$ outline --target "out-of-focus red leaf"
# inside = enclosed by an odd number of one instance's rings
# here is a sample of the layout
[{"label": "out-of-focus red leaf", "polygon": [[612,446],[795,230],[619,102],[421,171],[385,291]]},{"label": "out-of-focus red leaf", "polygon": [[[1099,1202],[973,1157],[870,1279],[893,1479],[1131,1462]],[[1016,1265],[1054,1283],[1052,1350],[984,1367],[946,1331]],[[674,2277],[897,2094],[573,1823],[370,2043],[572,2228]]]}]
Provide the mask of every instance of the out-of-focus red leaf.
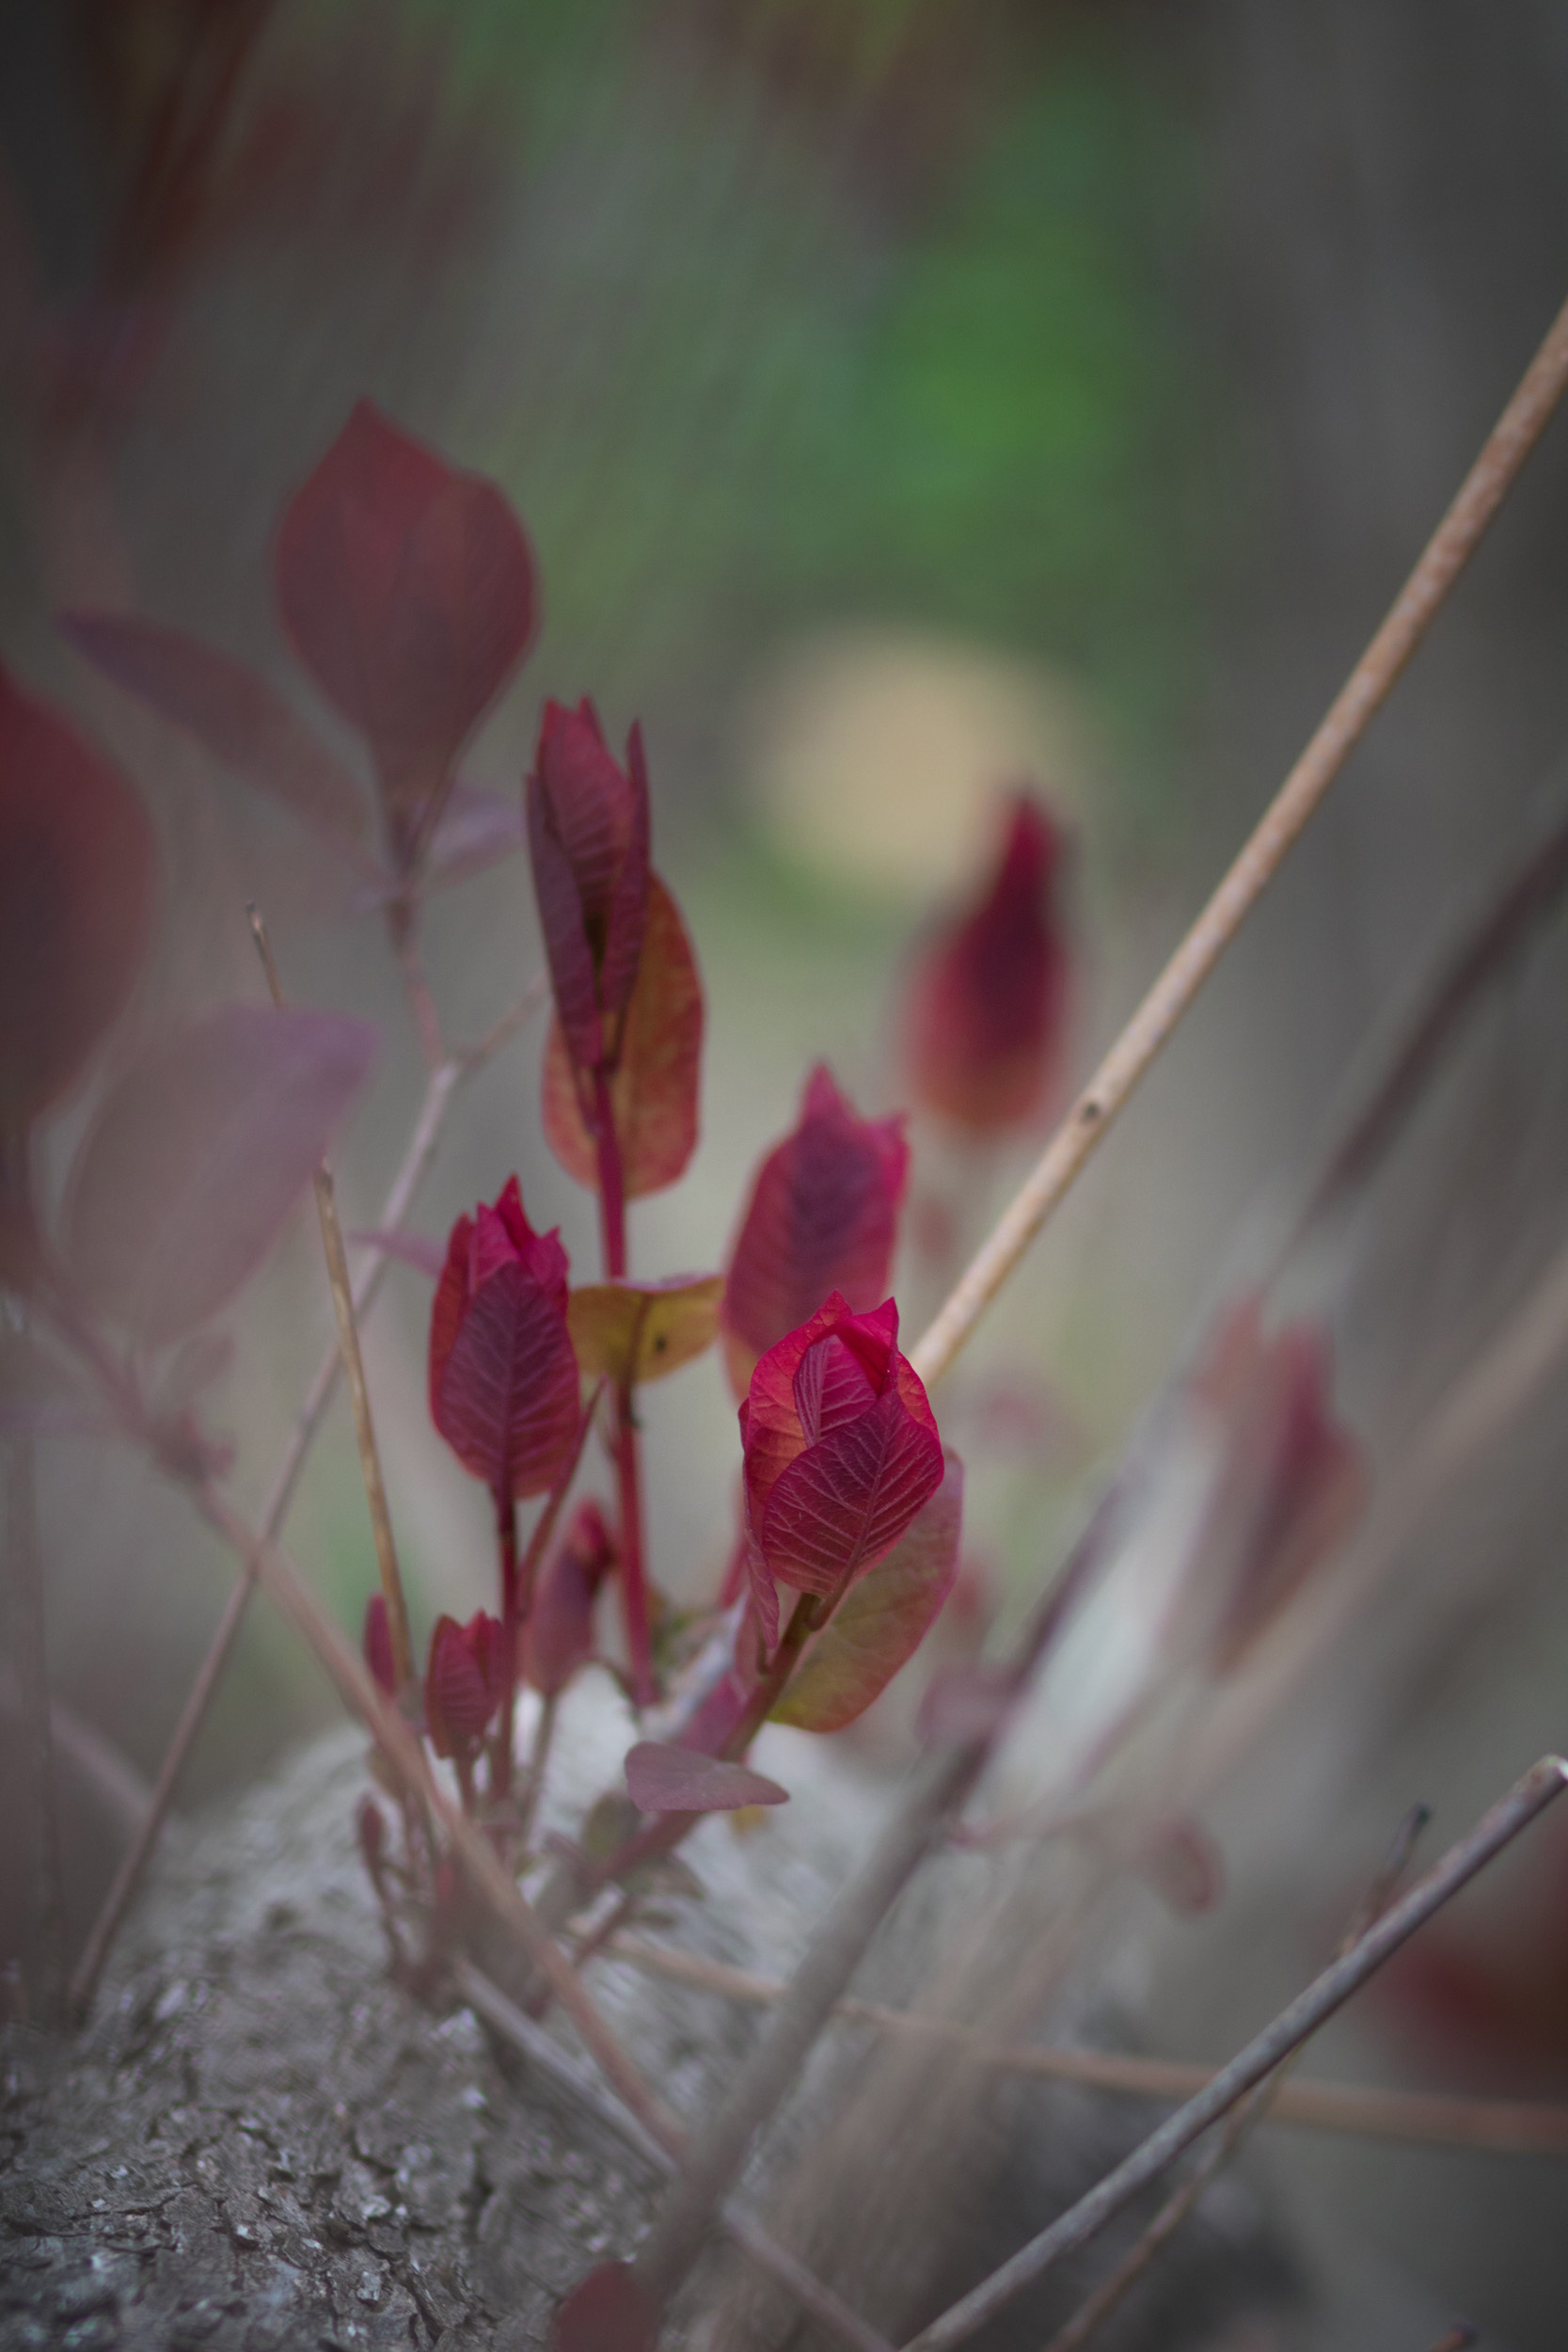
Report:
[{"label": "out-of-focus red leaf", "polygon": [[521,660],[537,623],[534,568],[527,539],[503,496],[491,483],[452,469],[362,399],[337,440],[293,499],[281,519],[276,575],[280,607],[301,657],[326,696],[370,742],[380,777],[394,858],[404,871],[422,854],[439,813],[457,752]]},{"label": "out-of-focus red leaf", "polygon": [[567,1262],[557,1232],[536,1235],[526,1218],[516,1180],[512,1178],[494,1205],[455,1222],[433,1308],[429,1359],[429,1395],[433,1422],[471,1473],[484,1480],[500,1502],[547,1489],[573,1447],[580,1419],[578,1370],[566,1322]]},{"label": "out-of-focus red leaf", "polygon": [[926,1638],[953,1585],[958,1570],[964,1473],[956,1454],[947,1454],[942,1484],[921,1507],[893,1549],[854,1584],[823,1630],[814,1638],[772,1714],[774,1719],[809,1731],[829,1732],[846,1727],[868,1708]]},{"label": "out-of-focus red leaf", "polygon": [[[684,1171],[697,1142],[704,1000],[693,951],[673,899],[657,876],[650,876],[646,933],[626,1015],[620,1061],[610,1082],[611,1113],[620,1147],[626,1197],[637,1198],[672,1184]],[[580,1097],[559,1018],[552,1025],[545,1058],[543,1111],[546,1137],[561,1165],[581,1184],[596,1189],[598,1170],[591,1124]]]},{"label": "out-of-focus red leaf", "polygon": [[33,1335],[20,1331],[0,1331],[0,1433],[26,1432],[38,1437],[81,1437],[108,1435],[115,1425],[103,1401],[77,1367],[45,1349]]},{"label": "out-of-focus red leaf", "polygon": [[649,911],[649,803],[640,727],[630,730],[625,771],[610,755],[593,703],[585,698],[575,712],[546,702],[534,763],[526,785],[527,817],[536,896],[559,1019],[568,1057],[580,1075],[613,1069],[620,1059],[631,991],[642,959]]},{"label": "out-of-focus red leaf", "polygon": [[879,1121],[861,1119],[836,1086],[826,1065],[818,1064],[809,1076],[797,1126],[762,1162],[731,1256],[722,1311],[726,1364],[736,1392],[743,1394],[757,1359],[837,1291],[858,1311],[884,1297],[908,1170],[909,1154],[901,1116]]},{"label": "out-of-focus red leaf", "polygon": [[0,1155],[14,1163],[27,1124],[68,1090],[130,995],[149,942],[156,888],[156,854],[151,829],[139,796],[113,765],[50,707],[21,691],[0,667]]},{"label": "out-of-focus red leaf", "polygon": [[1200,1822],[1188,1815],[1161,1820],[1146,1841],[1137,1859],[1143,1874],[1178,1917],[1199,1916],[1214,1908],[1224,1893],[1226,1874],[1223,1857],[1212,1836]]},{"label": "out-of-focus red leaf", "polygon": [[711,1343],[717,1329],[723,1277],[715,1276],[679,1277],[646,1285],[611,1281],[579,1287],[569,1295],[568,1320],[580,1369],[588,1377],[607,1376],[621,1386],[658,1380],[702,1354]]},{"label": "out-of-focus red leaf", "polygon": [[937,1113],[976,1135],[993,1134],[1036,1118],[1046,1105],[1056,1075],[1066,1022],[1070,959],[1052,894],[1064,846],[1055,825],[1033,799],[1022,792],[1012,798],[1002,856],[977,905],[931,943],[913,973],[907,1008],[906,1056],[915,1093]]},{"label": "out-of-focus red leaf", "polygon": [[657,2314],[626,2265],[611,2263],[594,2270],[569,2296],[557,2313],[552,2340],[556,2352],[656,2352],[658,2332]]},{"label": "out-of-focus red leaf", "polygon": [[558,1695],[594,1651],[594,1608],[599,1590],[616,1565],[614,1541],[597,1502],[588,1498],[578,1506],[563,1540],[543,1572],[522,1636],[523,1671],[528,1680],[546,1697]]},{"label": "out-of-focus red leaf", "polygon": [[260,673],[229,654],[176,630],[127,614],[80,612],[62,615],[59,626],[75,648],[121,689],[187,732],[249,787],[282,804],[367,871],[376,871],[364,848],[369,804],[359,783]]},{"label": "out-of-focus red leaf", "polygon": [[321,1159],[327,1141],[368,1073],[377,1039],[372,1026],[333,1013],[233,1005],[163,1039],[121,1074],[98,1109],[77,1153],[69,1186],[64,1240],[71,1269],[94,1304],[147,1344],[164,1344],[193,1329],[228,1302],[264,1258]]},{"label": "out-of-focus red leaf", "polygon": [[426,1727],[437,1756],[453,1756],[473,1752],[501,1704],[507,1686],[509,1662],[504,1629],[499,1620],[481,1611],[465,1626],[443,1613],[432,1631],[425,1683]]},{"label": "out-of-focus red leaf", "polygon": [[788,1793],[779,1784],[741,1764],[721,1761],[683,1746],[653,1741],[635,1743],[626,1757],[626,1786],[633,1802],[642,1812],[703,1812],[734,1810],[748,1805],[775,1805],[788,1802]]},{"label": "out-of-focus red leaf", "polygon": [[424,864],[427,887],[445,886],[470,878],[522,850],[527,836],[523,814],[515,800],[459,777],[451,786],[434,830]]},{"label": "out-of-focus red leaf", "polygon": [[388,1695],[396,1697],[397,1678],[385,1597],[379,1590],[368,1600],[362,1636],[362,1650],[365,1661],[375,1681]]},{"label": "out-of-focus red leaf", "polygon": [[376,1250],[433,1280],[439,1279],[446,1262],[446,1251],[433,1236],[404,1230],[362,1229],[350,1232],[347,1238],[353,1244]]}]

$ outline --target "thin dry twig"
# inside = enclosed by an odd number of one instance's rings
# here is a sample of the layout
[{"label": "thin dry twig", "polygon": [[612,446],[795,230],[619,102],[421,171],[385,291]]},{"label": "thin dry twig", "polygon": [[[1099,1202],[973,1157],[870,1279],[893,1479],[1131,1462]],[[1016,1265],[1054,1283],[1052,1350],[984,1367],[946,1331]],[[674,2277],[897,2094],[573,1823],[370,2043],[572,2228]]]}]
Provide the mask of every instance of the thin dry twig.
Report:
[{"label": "thin dry twig", "polygon": [[1568,307],[1565,303],[1457,494],[1385,619],[1243,848],[1051,1140],[1038,1162],[912,1352],[911,1360],[927,1385],[941,1377],[1151,1065],[1282,863],[1412,657],[1506,497],[1568,385]]},{"label": "thin dry twig", "polygon": [[[255,1581],[246,1566],[228,1598],[161,1764],[149,1809],[111,1883],[73,1976],[69,1994],[71,2013],[80,2016],[89,2005],[125,1912],[137,1889],[243,1625]],[[480,1042],[442,1064],[429,1078],[411,1138],[380,1213],[379,1231],[395,1232],[404,1223],[433,1159],[458,1088],[465,1077],[515,1035],[544,1001],[546,981],[539,975],[519,1002]],[[341,1348],[335,1339],[325,1350],[263,1504],[259,1530],[264,1542],[279,1535],[341,1370]],[[352,1292],[356,1317],[362,1323],[381,1288],[392,1261],[385,1251],[372,1251]]]},{"label": "thin dry twig", "polygon": [[[1568,2156],[1568,2106],[1402,2091],[1320,2081],[1286,2080],[1279,2085],[1264,2122],[1422,2145],[1459,2147],[1494,2153]],[[1216,2070],[1200,2064],[1077,2047],[994,2042],[978,2030],[951,2021],[850,1996],[834,2004],[834,2016],[881,2032],[948,2042],[983,2067],[1073,2083],[1118,2095],[1181,2101],[1207,2087]],[[751,2007],[770,2008],[785,1991],[784,1981],[729,1966],[703,1956],[621,1932],[609,1941],[608,1955],[647,1972]]]},{"label": "thin dry twig", "polygon": [[[400,1692],[413,1682],[414,1671],[411,1631],[371,1406],[354,1305],[352,1288],[331,1170],[325,1158],[314,1172],[313,1184],[323,1248],[338,1328],[340,1349],[349,1392],[386,1612],[395,1683]],[[261,911],[253,904],[245,910],[274,1004],[281,1009],[287,999]]]},{"label": "thin dry twig", "polygon": [[[1283,2087],[1291,2061],[1288,2059],[1259,2083],[1231,2112],[1212,2141],[1114,2269],[1083,2302],[1047,2346],[1047,2352],[1080,2352],[1116,2311],[1196,2210],[1206,2190],[1268,2113]],[[1416,1840],[1431,1817],[1427,1806],[1418,1805],[1405,1817],[1370,1890],[1360,1903],[1338,1947],[1337,1957],[1349,1952],[1386,1908],[1405,1869]]]},{"label": "thin dry twig", "polygon": [[48,1666],[45,1604],[38,1538],[35,1451],[30,1433],[15,1433],[8,1451],[6,1544],[11,1591],[12,1635],[18,1665],[29,1841],[31,1982],[28,1988],[31,2010],[50,2022],[57,2015],[65,1984],[63,1874]]},{"label": "thin dry twig", "polygon": [[952,2352],[1063,2257],[1084,2245],[1313,2033],[1413,1934],[1568,1787],[1568,1763],[1556,1755],[1542,1758],[1410,1892],[1371,1925],[1352,1951],[1336,1960],[1195,2097],[1169,2118],[1084,2197],[968,2294],[910,2340],[903,2352]]},{"label": "thin dry twig", "polygon": [[[459,1958],[451,1971],[458,1988],[479,2015],[578,2101],[609,2124],[663,2177],[673,2175],[683,2143],[679,2136],[669,2147],[653,2137],[603,2085],[557,2043],[545,2027],[519,2009],[471,1963]],[[886,2340],[771,2236],[758,2222],[733,2201],[723,2207],[719,2217],[727,2234],[808,2312],[855,2352],[893,2352]]]}]

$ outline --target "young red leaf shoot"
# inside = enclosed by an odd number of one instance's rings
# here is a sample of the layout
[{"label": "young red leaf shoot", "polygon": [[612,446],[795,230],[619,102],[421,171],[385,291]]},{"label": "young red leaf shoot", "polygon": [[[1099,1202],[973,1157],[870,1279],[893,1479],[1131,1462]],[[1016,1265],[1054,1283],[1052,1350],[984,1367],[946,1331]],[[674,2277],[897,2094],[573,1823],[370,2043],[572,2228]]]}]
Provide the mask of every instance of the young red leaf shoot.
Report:
[{"label": "young red leaf shoot", "polygon": [[594,706],[586,698],[574,712],[550,700],[546,706],[533,768],[526,783],[526,802],[535,889],[556,1001],[557,1017],[571,1063],[578,1073],[611,1074],[620,1061],[628,1007],[643,950],[649,895],[649,818],[647,780],[639,728],[629,736],[625,771],[608,752]]},{"label": "young red leaf shoot", "polygon": [[588,1498],[577,1507],[562,1541],[542,1575],[521,1639],[524,1676],[545,1698],[558,1697],[573,1675],[594,1654],[594,1608],[601,1586],[615,1567],[615,1543],[597,1502]]},{"label": "young red leaf shoot", "polygon": [[22,691],[0,666],[0,1273],[23,1282],[32,1255],[32,1238],[24,1167],[25,1136],[31,1122],[68,1091],[128,998],[147,950],[156,889],[156,854],[151,828],[139,797],[110,761],[53,709]]},{"label": "young red leaf shoot", "polygon": [[145,1344],[162,1345],[189,1332],[227,1304],[266,1256],[322,1159],[326,1144],[368,1073],[377,1041],[373,1028],[338,1014],[231,1005],[160,1041],[125,1071],[102,1102],[77,1152],[68,1189],[63,1242],[71,1271],[94,1303]]},{"label": "young red leaf shoot", "polygon": [[494,1204],[454,1222],[433,1307],[429,1348],[429,1402],[434,1424],[472,1474],[486,1483],[500,1507],[547,1489],[573,1448],[579,1427],[579,1374],[566,1322],[568,1262],[556,1232],[537,1235],[528,1222],[515,1176]]},{"label": "young red leaf shoot", "polygon": [[370,744],[379,776],[393,859],[403,873],[418,863],[438,818],[457,753],[518,664],[535,632],[537,603],[533,560],[522,530],[500,490],[478,476],[457,471],[361,399],[341,433],[291,501],[281,521],[276,555],[278,602],[299,655],[326,697]]},{"label": "young red leaf shoot", "polygon": [[816,1065],[807,1081],[797,1126],[762,1161],[731,1256],[721,1311],[726,1365],[736,1395],[744,1393],[759,1356],[806,1321],[830,1293],[837,1292],[859,1312],[885,1296],[910,1160],[901,1116],[877,1121],[860,1118],[823,1063]]},{"label": "young red leaf shoot", "polygon": [[425,1684],[426,1723],[436,1754],[448,1757],[473,1756],[504,1697],[509,1677],[504,1632],[500,1621],[482,1610],[465,1626],[443,1613],[432,1630]]},{"label": "young red leaf shoot", "polygon": [[906,1057],[914,1091],[927,1106],[974,1136],[988,1136],[1031,1121],[1047,1107],[1057,1073],[1067,1012],[1069,960],[1053,890],[1063,849],[1062,834],[1037,802],[1022,792],[1012,797],[1001,857],[975,906],[931,941],[913,972],[906,1010]]}]

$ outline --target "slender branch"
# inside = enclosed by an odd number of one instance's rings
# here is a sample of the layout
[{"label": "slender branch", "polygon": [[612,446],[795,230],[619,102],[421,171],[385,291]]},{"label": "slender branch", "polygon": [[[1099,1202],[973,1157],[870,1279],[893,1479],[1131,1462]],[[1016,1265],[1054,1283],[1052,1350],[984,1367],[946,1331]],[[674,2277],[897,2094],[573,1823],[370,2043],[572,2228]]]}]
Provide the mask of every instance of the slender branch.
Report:
[{"label": "slender branch", "polygon": [[[915,1777],[911,1794],[887,1824],[862,1871],[834,1898],[757,2044],[736,2075],[731,2092],[690,2153],[635,2262],[639,2281],[656,2306],[667,2299],[696,2260],[714,2211],[744,2163],[748,2149],[799,2079],[800,2068],[892,1906],[970,1795],[987,1764],[1006,1722],[1001,1713],[983,1735],[930,1758]],[[1014,1694],[1022,1693],[1064,1626],[1100,1558],[1109,1523],[1109,1505],[1101,1503],[1016,1647],[1008,1671]]]},{"label": "slender branch", "polygon": [[911,1363],[928,1386],[945,1371],[1170,1037],[1400,677],[1513,485],[1568,385],[1568,309],[1565,305],[1387,614],[1245,845],[1052,1139],[1041,1157],[911,1354]]},{"label": "slender branch", "polygon": [[[1400,2143],[1456,2147],[1495,2153],[1568,2156],[1568,2106],[1396,2091],[1319,2080],[1282,2082],[1265,2122],[1285,2126],[1381,2138]],[[835,2003],[832,2013],[846,2022],[916,2040],[944,2042],[981,2066],[1143,2099],[1185,2100],[1210,2084],[1216,2070],[1198,2064],[1070,2046],[1005,2043],[946,2019],[847,1996]],[[772,2007],[786,1990],[783,1980],[748,1972],[668,1946],[620,1933],[610,1944],[608,1956],[655,1975],[752,2007]]]},{"label": "slender branch", "polygon": [[1351,1952],[1335,1961],[1196,2095],[1166,2121],[1101,2182],[982,2282],[911,2340],[903,2352],[952,2352],[1062,2258],[1088,2241],[1229,2109],[1334,2014],[1394,1952],[1568,1787],[1568,1762],[1551,1755],[1540,1760],[1410,1892],[1371,1926]]},{"label": "slender branch", "polygon": [[[72,2014],[82,2014],[88,2006],[125,1911],[138,1887],[245,1618],[255,1581],[247,1566],[229,1597],[160,1766],[148,1815],[118,1868],[72,1978],[69,2001]],[[409,1143],[380,1213],[379,1231],[394,1232],[404,1224],[436,1152],[461,1080],[512,1037],[546,996],[546,981],[539,976],[519,1003],[481,1042],[431,1073]],[[260,1519],[262,1540],[273,1541],[280,1533],[341,1370],[341,1352],[335,1340],[325,1348],[269,1489]],[[380,1249],[371,1254],[353,1290],[356,1317],[362,1322],[379,1293],[392,1260]]]},{"label": "slender branch", "polygon": [[29,1992],[32,2011],[51,2023],[58,2015],[65,1980],[65,1935],[62,1861],[49,1682],[45,1607],[38,1533],[34,1440],[24,1430],[14,1435],[8,1449],[6,1533],[11,1592],[11,1611],[24,1738],[27,1824],[30,1831],[30,1917],[33,1972]]},{"label": "slender branch", "polygon": [[[1109,2319],[1197,2207],[1205,2192],[1258,2124],[1264,2121],[1283,2086],[1292,2060],[1287,2058],[1233,2108],[1217,2134],[1111,2273],[1098,2285],[1048,2344],[1047,2352],[1079,2352]],[[1359,1904],[1337,1948],[1337,1957],[1351,1951],[1391,1899],[1420,1831],[1430,1819],[1429,1808],[1418,1804],[1405,1817],[1370,1890]]]},{"label": "slender branch", "polygon": [[[457,1988],[481,2018],[580,2104],[602,2120],[665,2178],[673,2173],[683,2143],[678,2132],[667,2143],[649,2135],[626,2108],[557,2042],[545,2027],[521,2010],[470,1962],[459,1958],[451,1971]],[[732,2201],[721,2212],[720,2222],[733,2241],[853,2352],[893,2352],[887,2341]]]},{"label": "slender branch", "polygon": [[[401,1692],[413,1682],[414,1671],[411,1631],[366,1381],[348,1267],[331,1170],[324,1159],[314,1173],[313,1183],[323,1248],[332,1297],[387,1615],[395,1683]],[[246,908],[251,929],[275,1005],[281,1009],[286,999],[263,920],[255,905]]]}]

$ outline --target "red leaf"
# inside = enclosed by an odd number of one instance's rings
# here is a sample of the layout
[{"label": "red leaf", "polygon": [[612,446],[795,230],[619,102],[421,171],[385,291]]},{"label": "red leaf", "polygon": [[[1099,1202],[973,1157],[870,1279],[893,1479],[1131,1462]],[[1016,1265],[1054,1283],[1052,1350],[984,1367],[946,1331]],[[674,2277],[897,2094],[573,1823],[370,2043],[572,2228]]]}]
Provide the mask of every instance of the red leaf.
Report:
[{"label": "red leaf", "polygon": [[133,615],[86,612],[62,615],[59,625],[71,644],[121,689],[184,730],[251,788],[288,807],[319,835],[348,853],[360,867],[377,871],[363,847],[369,811],[365,794],[353,775],[258,671],[218,648]]},{"label": "red leaf", "polygon": [[579,1377],[566,1320],[566,1259],[556,1233],[535,1235],[525,1216],[515,1177],[494,1205],[455,1222],[433,1309],[429,1362],[429,1393],[433,1422],[467,1469],[502,1500],[537,1494],[549,1486],[576,1440],[579,1420]]},{"label": "red leaf", "polygon": [[[626,1197],[634,1198],[661,1189],[680,1178],[697,1143],[704,1003],[694,956],[674,901],[657,876],[650,876],[647,928],[627,1012],[620,1061],[610,1082],[611,1112],[620,1144]],[[559,1019],[552,1024],[545,1058],[543,1111],[546,1137],[561,1165],[580,1184],[597,1189],[597,1165],[594,1141]]]},{"label": "red leaf", "polygon": [[810,1441],[800,1421],[796,1391],[797,1376],[807,1355],[824,1340],[836,1337],[849,1346],[864,1368],[877,1395],[891,1383],[914,1419],[937,1440],[937,1426],[922,1384],[896,1348],[897,1311],[892,1299],[865,1314],[852,1315],[844,1298],[835,1292],[803,1326],[769,1348],[755,1367],[747,1399],[740,1409],[748,1518],[754,1532],[759,1526],[775,1481]]},{"label": "red leaf", "polygon": [[551,701],[546,706],[535,760],[526,786],[527,814],[537,902],[550,966],[557,1012],[571,1060],[580,1072],[610,1071],[620,1059],[629,999],[642,955],[649,910],[649,820],[647,782],[639,727],[631,729],[624,772],[606,748],[594,707],[586,697],[575,713]]},{"label": "red leaf", "polygon": [[1062,854],[1062,837],[1049,817],[1030,797],[1014,795],[1003,855],[978,905],[938,936],[915,969],[909,998],[906,1048],[911,1080],[920,1098],[941,1115],[975,1134],[989,1134],[1034,1120],[1046,1105],[1056,1074],[1066,1021],[1069,970],[1069,955],[1052,893]]},{"label": "red leaf", "polygon": [[553,2336],[554,2352],[656,2352],[658,2329],[657,2312],[626,2265],[610,2263],[592,2272],[569,2296],[557,2313]]},{"label": "red leaf", "polygon": [[615,1565],[615,1546],[597,1502],[589,1499],[578,1504],[564,1539],[543,1573],[523,1634],[524,1670],[530,1682],[545,1696],[557,1695],[593,1653],[594,1604],[599,1589]]},{"label": "red leaf", "polygon": [[163,1344],[195,1327],[227,1303],[264,1258],[323,1155],[327,1141],[369,1070],[376,1040],[371,1026],[335,1014],[233,1005],[158,1042],[120,1076],[99,1107],[75,1158],[67,1200],[64,1245],[74,1274],[97,1305],[146,1344]]},{"label": "red leaf", "polygon": [[788,1792],[778,1784],[740,1764],[723,1762],[681,1746],[643,1740],[634,1745],[626,1757],[626,1786],[633,1802],[641,1812],[704,1812],[732,1810],[750,1805],[775,1805],[788,1802]]},{"label": "red leaf", "polygon": [[818,1064],[808,1080],[797,1126],[762,1162],[732,1253],[723,1304],[726,1361],[734,1387],[743,1392],[758,1357],[810,1316],[831,1292],[838,1292],[856,1309],[867,1308],[884,1295],[910,1159],[901,1117],[877,1121],[862,1120],[839,1090],[826,1066]]},{"label": "red leaf", "polygon": [[941,1441],[916,1421],[895,1391],[891,1388],[867,1407],[804,1450],[775,1482],[755,1535],[768,1572],[780,1582],[820,1595],[831,1595],[847,1578],[857,1577],[893,1548],[942,1480]]},{"label": "red leaf", "polygon": [[51,708],[20,691],[0,667],[0,1156],[14,1152],[26,1124],[67,1091],[126,1002],[141,965],[150,935],[156,886],[156,857],[152,834],[139,796],[112,764]]},{"label": "red leaf", "polygon": [[482,1610],[464,1627],[445,1613],[437,1619],[431,1637],[425,1684],[426,1723],[433,1746],[438,1756],[451,1756],[473,1751],[504,1698],[507,1682],[506,1641],[502,1623]]},{"label": "red leaf", "polygon": [[958,1574],[964,1472],[956,1455],[949,1454],[942,1485],[926,1502],[892,1550],[855,1583],[822,1631],[811,1642],[772,1718],[806,1730],[828,1732],[843,1728],[866,1709],[913,1653],[938,1616]]},{"label": "red leaf", "polygon": [[537,623],[534,569],[527,541],[504,497],[491,483],[454,469],[361,400],[337,440],[294,496],[281,519],[277,563],[278,602],[301,657],[328,699],[366,737],[377,765],[395,859],[404,871],[419,860],[438,815],[457,752],[521,660]]}]

